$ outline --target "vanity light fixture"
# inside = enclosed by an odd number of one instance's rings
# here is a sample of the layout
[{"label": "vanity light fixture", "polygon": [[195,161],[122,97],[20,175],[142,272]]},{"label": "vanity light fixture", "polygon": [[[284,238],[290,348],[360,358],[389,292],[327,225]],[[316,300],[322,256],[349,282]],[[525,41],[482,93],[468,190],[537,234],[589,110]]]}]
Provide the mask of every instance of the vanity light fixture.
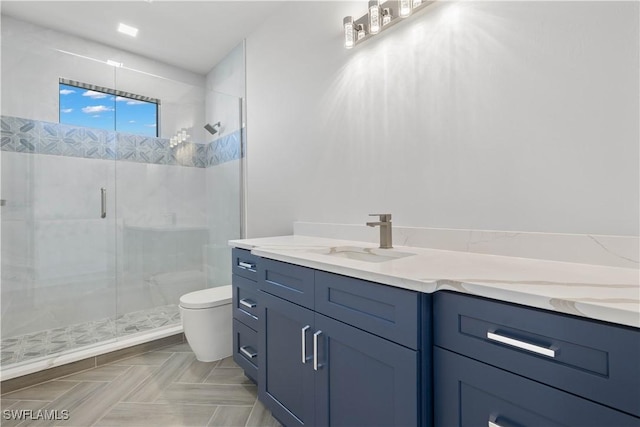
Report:
[{"label": "vanity light fixture", "polygon": [[118,29],[118,31],[124,34],[126,34],[133,37],[137,37],[138,29],[134,27],[121,23],[120,22]]},{"label": "vanity light fixture", "polygon": [[381,27],[381,11],[380,7],[379,0],[370,0],[368,4],[369,14],[369,30],[371,34],[376,34],[380,31]]},{"label": "vanity light fixture", "polygon": [[348,16],[343,19],[343,23],[345,40],[345,48],[352,48],[355,43],[355,39],[354,35],[355,31],[354,27],[353,18],[352,16]]},{"label": "vanity light fixture", "polygon": [[434,2],[435,0],[369,0],[366,14],[356,19],[352,16],[346,16],[343,20],[343,27],[345,44],[345,48],[351,49],[363,41],[370,38],[405,18],[407,18],[415,12]]},{"label": "vanity light fixture", "polygon": [[407,17],[411,14],[412,8],[412,0],[400,0],[399,3],[399,16],[405,18],[403,17]]}]

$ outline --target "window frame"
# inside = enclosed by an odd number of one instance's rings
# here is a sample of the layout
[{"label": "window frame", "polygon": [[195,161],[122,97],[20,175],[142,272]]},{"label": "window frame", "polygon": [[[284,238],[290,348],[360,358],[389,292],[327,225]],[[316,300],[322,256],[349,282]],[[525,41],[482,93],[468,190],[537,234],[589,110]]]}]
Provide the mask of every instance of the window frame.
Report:
[{"label": "window frame", "polygon": [[[155,105],[156,120],[155,127],[155,137],[158,138],[160,133],[160,107],[161,103],[160,99],[155,98],[100,86],[63,78],[59,78],[58,87],[58,122],[62,124],[70,124],[61,122],[62,116],[60,98],[60,85],[70,86],[85,90],[89,90],[103,93],[114,96],[150,103]],[[119,132],[116,128],[117,106],[117,102],[114,102],[114,118],[113,129],[105,129]]]}]

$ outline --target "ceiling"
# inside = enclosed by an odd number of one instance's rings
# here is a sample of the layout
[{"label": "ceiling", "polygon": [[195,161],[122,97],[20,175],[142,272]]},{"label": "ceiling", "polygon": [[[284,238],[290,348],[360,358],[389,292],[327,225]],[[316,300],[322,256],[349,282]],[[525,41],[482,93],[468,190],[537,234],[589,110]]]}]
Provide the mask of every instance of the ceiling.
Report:
[{"label": "ceiling", "polygon": [[[178,1],[143,0],[131,1],[10,1],[2,0],[0,6],[2,14],[107,45],[176,66],[202,75],[206,74],[229,52],[282,5],[285,1]],[[134,38],[117,32],[119,22],[139,28],[138,36]]]}]

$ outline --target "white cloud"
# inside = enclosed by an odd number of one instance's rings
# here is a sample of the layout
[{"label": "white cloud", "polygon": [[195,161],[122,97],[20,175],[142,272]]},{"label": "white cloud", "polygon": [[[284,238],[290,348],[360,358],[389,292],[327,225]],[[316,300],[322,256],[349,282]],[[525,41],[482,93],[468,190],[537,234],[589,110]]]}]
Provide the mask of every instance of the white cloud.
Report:
[{"label": "white cloud", "polygon": [[91,106],[83,107],[82,109],[83,113],[90,114],[95,113],[99,113],[104,112],[113,111],[113,108],[110,108],[106,106],[100,105],[96,106]]},{"label": "white cloud", "polygon": [[149,124],[145,125],[146,127],[155,128],[156,126],[156,124]]},{"label": "white cloud", "polygon": [[91,117],[95,118],[99,118],[102,116],[98,115],[94,115]]},{"label": "white cloud", "polygon": [[106,96],[108,95],[104,93],[91,90],[86,90],[82,95],[82,96],[87,97],[89,97],[93,99],[100,99],[108,97]]},{"label": "white cloud", "polygon": [[70,113],[74,110],[72,108],[69,108],[60,110],[62,113]]},{"label": "white cloud", "polygon": [[128,123],[132,123],[132,124],[137,122],[134,120],[129,120]]},{"label": "white cloud", "polygon": [[60,89],[60,94],[63,95],[67,95],[73,93],[75,93],[75,90],[66,89],[62,89],[61,91]]}]

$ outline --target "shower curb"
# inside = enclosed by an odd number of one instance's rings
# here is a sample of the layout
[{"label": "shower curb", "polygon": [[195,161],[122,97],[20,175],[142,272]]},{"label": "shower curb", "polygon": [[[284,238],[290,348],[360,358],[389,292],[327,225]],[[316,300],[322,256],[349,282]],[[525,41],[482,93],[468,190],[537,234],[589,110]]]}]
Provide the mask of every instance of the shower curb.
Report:
[{"label": "shower curb", "polygon": [[90,357],[33,373],[10,379],[0,382],[0,395],[12,392],[38,384],[57,379],[118,361],[162,348],[168,346],[182,343],[186,341],[183,332],[158,339],[102,354]]}]

